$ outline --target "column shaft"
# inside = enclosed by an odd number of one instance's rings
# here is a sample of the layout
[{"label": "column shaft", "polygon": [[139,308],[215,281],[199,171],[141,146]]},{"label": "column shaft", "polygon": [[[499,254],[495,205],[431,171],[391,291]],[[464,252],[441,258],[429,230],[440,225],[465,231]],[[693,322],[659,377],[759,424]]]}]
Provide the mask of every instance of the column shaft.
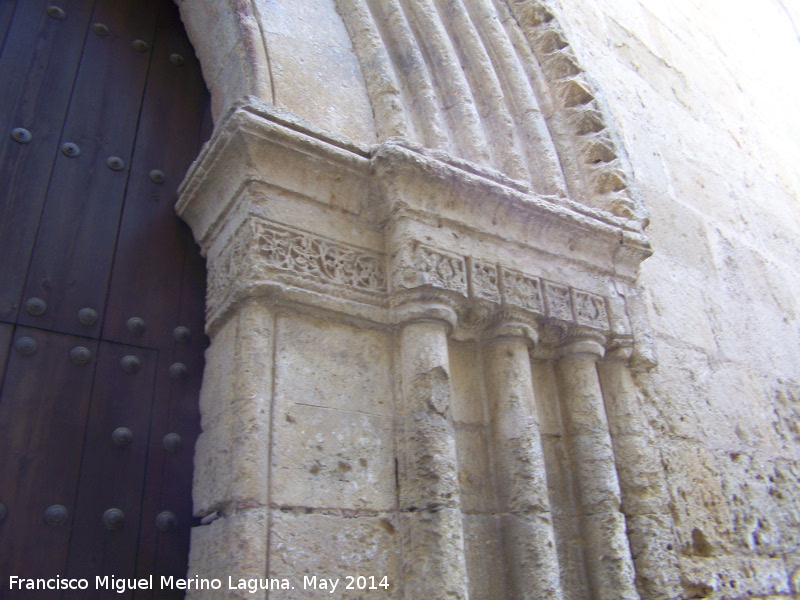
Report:
[{"label": "column shaft", "polygon": [[637,584],[646,597],[658,600],[678,597],[682,591],[680,568],[675,550],[678,546],[675,535],[673,520],[669,506],[669,494],[659,451],[648,434],[637,401],[635,383],[625,361],[618,358],[597,363],[613,444],[631,548],[637,575]]},{"label": "column shaft", "polygon": [[556,363],[556,370],[561,394],[564,425],[569,447],[579,500],[581,527],[586,543],[586,562],[594,600],[640,600],[634,583],[635,575],[624,517],[620,510],[621,497],[614,456],[596,365],[599,353],[578,352],[567,354]]},{"label": "column shaft", "polygon": [[464,600],[468,599],[466,566],[457,469],[455,432],[449,417],[451,390],[446,322],[441,321],[414,321],[401,326],[400,370],[402,398],[396,414],[398,426],[399,507],[404,517],[404,541],[403,556],[404,596],[409,600]]},{"label": "column shaft", "polygon": [[543,598],[558,600],[563,598],[549,499],[541,438],[535,412],[535,403],[527,341],[519,337],[496,339],[484,348],[486,381],[497,469],[496,478],[501,512],[503,543],[506,553],[506,569],[510,598],[514,600],[533,600]]}]

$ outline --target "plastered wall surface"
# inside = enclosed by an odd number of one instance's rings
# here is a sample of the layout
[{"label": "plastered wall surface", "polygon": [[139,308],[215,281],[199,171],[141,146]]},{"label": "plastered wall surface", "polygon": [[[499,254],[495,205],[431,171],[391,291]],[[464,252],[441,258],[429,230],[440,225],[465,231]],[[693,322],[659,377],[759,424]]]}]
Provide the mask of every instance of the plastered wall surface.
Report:
[{"label": "plastered wall surface", "polygon": [[703,594],[717,593],[731,597],[775,593],[783,576],[769,577],[784,559],[790,574],[800,565],[799,402],[800,329],[798,319],[800,283],[800,176],[796,167],[800,158],[800,118],[793,106],[797,78],[786,76],[800,65],[797,5],[773,0],[757,4],[710,2],[558,2],[558,12],[585,67],[599,85],[628,152],[639,189],[650,212],[649,234],[655,254],[641,265],[641,278],[660,363],[651,373],[639,375],[641,418],[661,452],[678,539],[683,577]]}]

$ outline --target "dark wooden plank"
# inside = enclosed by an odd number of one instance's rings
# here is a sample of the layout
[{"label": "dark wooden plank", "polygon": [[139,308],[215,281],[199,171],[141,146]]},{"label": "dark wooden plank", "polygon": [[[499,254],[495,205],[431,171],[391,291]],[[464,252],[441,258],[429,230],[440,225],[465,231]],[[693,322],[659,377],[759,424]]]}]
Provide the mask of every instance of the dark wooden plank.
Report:
[{"label": "dark wooden plank", "polygon": [[11,338],[13,331],[13,325],[0,322],[0,389],[1,391],[6,370],[6,363],[10,349]]},{"label": "dark wooden plank", "polygon": [[[171,254],[181,257],[181,272],[161,268],[155,277],[170,284],[158,286],[172,295],[171,313],[159,313],[160,294],[140,295],[136,300],[151,326],[145,339],[161,348],[158,383],[158,398],[153,418],[151,451],[148,458],[148,474],[143,507],[143,525],[140,535],[138,575],[181,575],[186,572],[192,515],[191,495],[194,445],[199,431],[198,395],[203,365],[203,353],[208,344],[204,334],[205,265],[188,227],[173,216],[177,187],[211,130],[200,125],[208,111],[209,102],[197,60],[183,30],[176,7],[172,6],[161,15],[152,69],[144,104],[139,140],[159,139],[159,130],[166,127],[172,132],[170,145],[156,143],[156,152],[143,153],[141,181],[148,185],[140,192],[130,193],[126,202],[126,219],[130,208],[130,221],[124,225],[121,240],[149,215],[170,221]],[[153,252],[142,257],[141,262],[115,272],[107,317],[118,314],[114,322],[121,324],[130,304],[123,277],[117,278],[118,273],[137,272],[136,280],[144,280],[158,255],[154,245]],[[178,522],[176,530],[166,533],[158,532],[154,526],[157,515],[164,510],[175,512]],[[169,433],[179,433],[184,444],[178,453],[165,452],[162,439]],[[183,598],[183,593],[176,591],[154,593],[136,592],[135,600],[155,598]],[[176,362],[187,364],[188,376],[185,380],[169,378],[169,367]],[[165,184],[154,185],[143,177],[153,167],[166,173]],[[177,325],[187,326],[192,334],[189,342],[176,342],[172,334]],[[140,193],[143,201],[148,195],[159,200],[150,206],[133,205]],[[128,332],[107,323],[108,331],[124,339]],[[172,64],[170,55],[178,53],[184,58],[183,65]]]},{"label": "dark wooden plank", "polygon": [[[96,354],[96,341],[23,327],[17,327],[14,336],[15,344],[22,337],[32,337],[39,346],[34,354],[26,357],[15,350],[10,353],[5,381],[0,398],[0,495],[8,509],[8,516],[0,525],[0,573],[18,575],[22,577],[50,577],[64,573],[70,534],[70,523],[54,528],[44,524],[43,515],[48,506],[59,504],[69,508],[69,522],[73,513]],[[77,365],[70,360],[70,352],[77,346],[88,348],[92,357],[87,364]],[[9,593],[8,598],[29,598],[30,592]]]},{"label": "dark wooden plank", "polygon": [[[36,232],[52,168],[89,21],[93,0],[71,3],[67,18],[60,20],[47,16],[46,7],[51,3],[44,0],[27,0],[16,7],[0,60],[0,178],[3,184],[0,194],[0,254],[3,258],[0,270],[0,320],[11,321],[16,319]],[[9,132],[18,126],[28,129],[34,137],[30,143],[20,144],[10,139]],[[0,12],[0,20],[7,15],[7,8]]]},{"label": "dark wooden plank", "polygon": [[[96,376],[89,417],[71,539],[67,572],[68,577],[89,578],[93,583],[96,576],[134,577],[144,481],[149,439],[149,431],[158,353],[154,350],[101,342],[97,361]],[[125,521],[119,530],[108,530],[103,523],[104,512],[112,507],[124,512]],[[133,431],[133,442],[122,447],[113,443],[112,434],[118,427],[125,427]],[[110,596],[108,590],[90,590],[64,593],[63,598],[105,598]],[[123,358],[135,356],[142,364],[135,373],[124,372],[121,365]],[[121,594],[114,592],[116,598],[132,598],[132,591]]]},{"label": "dark wooden plank", "polygon": [[[185,226],[174,213],[178,185],[200,148],[200,125],[208,99],[198,63],[181,24],[176,5],[165,5],[162,10],[144,99],[109,296],[103,335],[108,339],[166,349],[172,347],[172,333],[177,315],[185,247],[184,242]],[[144,319],[147,328],[140,335],[129,332],[125,325],[132,316]],[[162,183],[154,183],[149,175],[152,170],[159,170],[166,176]],[[175,65],[175,55],[180,56],[183,63]]]},{"label": "dark wooden plank", "polygon": [[199,253],[199,249],[191,238],[187,238],[187,263],[184,271],[179,322],[190,329],[192,336],[188,343],[176,343],[174,361],[187,366],[187,377],[173,380],[170,395],[169,430],[180,434],[183,440],[183,451],[168,456],[165,464],[161,503],[165,506],[172,506],[178,516],[178,527],[173,535],[160,537],[157,558],[158,567],[172,573],[186,571],[192,520],[192,487],[194,446],[200,431],[199,397],[204,363],[204,352],[209,343],[203,332],[204,320],[204,303],[199,301],[205,288],[205,264]]},{"label": "dark wooden plank", "polygon": [[[137,577],[154,576],[156,580],[162,575],[172,575],[180,577],[184,575],[162,569],[157,562],[157,552],[161,537],[172,536],[173,532],[161,533],[156,526],[156,520],[159,513],[165,510],[175,510],[170,506],[164,505],[161,501],[161,494],[166,466],[169,456],[163,445],[163,438],[169,431],[169,407],[171,380],[168,374],[169,366],[173,363],[171,351],[159,353],[159,363],[157,371],[152,420],[150,430],[149,448],[144,493],[142,499],[142,516],[139,537],[137,569]],[[149,591],[137,591],[134,596],[135,600],[148,600],[152,598],[182,598],[183,594],[165,590],[154,594]]]},{"label": "dark wooden plank", "polygon": [[[110,33],[104,36],[88,34],[61,141],[78,144],[80,155],[71,159],[62,153],[57,157],[25,288],[24,298],[39,297],[46,299],[48,310],[38,318],[22,314],[19,321],[61,331],[97,335],[101,321],[90,327],[84,327],[76,320],[79,310],[88,307],[103,313],[128,169],[114,171],[106,166],[107,157],[116,156],[130,163],[144,85],[148,68],[155,26],[156,0],[121,0],[98,3],[91,20],[106,25]],[[131,43],[138,39],[147,44],[147,52],[138,52]]]},{"label": "dark wooden plank", "polygon": [[7,33],[17,5],[17,0],[0,0],[0,53],[2,53],[2,48],[3,48]]}]

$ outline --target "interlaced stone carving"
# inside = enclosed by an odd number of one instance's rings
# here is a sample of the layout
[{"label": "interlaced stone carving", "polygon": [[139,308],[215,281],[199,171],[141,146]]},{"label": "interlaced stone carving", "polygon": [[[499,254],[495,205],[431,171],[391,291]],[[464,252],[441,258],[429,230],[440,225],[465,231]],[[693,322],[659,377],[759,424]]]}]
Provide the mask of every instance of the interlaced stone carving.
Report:
[{"label": "interlaced stone carving", "polygon": [[387,280],[383,257],[379,254],[346,245],[259,218],[251,215],[230,239],[234,241],[221,251],[209,268],[207,310],[209,315],[222,306],[238,284],[244,281],[256,282],[275,277],[275,271],[286,273],[290,283],[296,283],[297,279],[308,282],[313,288],[332,285],[371,295],[384,296],[387,291]]},{"label": "interlaced stone carving", "polygon": [[[238,282],[271,279],[295,285],[307,286],[325,292],[329,285],[385,299],[387,292],[387,278],[383,258],[380,254],[349,246],[251,215],[232,238],[232,242],[218,254],[209,270],[208,315],[225,304]],[[605,297],[551,282],[501,266],[447,253],[422,244],[402,250],[393,276],[395,290],[429,286],[497,304],[503,304],[548,317],[600,330],[608,330],[609,323]],[[470,287],[468,294],[467,271],[469,267]]]},{"label": "interlaced stone carving", "polygon": [[494,265],[473,260],[470,263],[470,269],[472,292],[472,296],[495,302],[500,302],[500,293],[498,285],[498,274],[496,265]]},{"label": "interlaced stone carving", "polygon": [[250,246],[251,238],[249,228],[243,224],[225,247],[215,259],[210,259],[208,271],[208,288],[206,312],[208,319],[212,316],[215,310],[223,305],[226,299],[231,292],[237,281],[241,281],[245,271],[245,266],[243,258],[245,254],[244,248]]},{"label": "interlaced stone carving", "polygon": [[603,329],[608,328],[608,319],[605,302],[603,297],[586,292],[572,289],[572,299],[575,318],[578,324]]},{"label": "interlaced stone carving", "polygon": [[598,330],[607,331],[610,327],[605,297],[542,279],[537,277],[469,257],[458,257],[422,244],[417,244],[400,251],[393,275],[394,289],[412,289],[428,285],[467,296],[467,269],[469,273],[469,297],[518,308],[532,313]]},{"label": "interlaced stone carving", "polygon": [[540,314],[544,314],[544,306],[541,283],[538,278],[528,276],[516,271],[502,268],[503,298],[506,303],[515,306]]},{"label": "interlaced stone carving", "polygon": [[367,292],[382,293],[386,291],[386,276],[382,257],[363,250],[345,246],[339,243],[264,221],[253,219],[253,229],[256,254],[255,259],[264,267],[281,269],[300,276],[335,284],[356,288]]}]

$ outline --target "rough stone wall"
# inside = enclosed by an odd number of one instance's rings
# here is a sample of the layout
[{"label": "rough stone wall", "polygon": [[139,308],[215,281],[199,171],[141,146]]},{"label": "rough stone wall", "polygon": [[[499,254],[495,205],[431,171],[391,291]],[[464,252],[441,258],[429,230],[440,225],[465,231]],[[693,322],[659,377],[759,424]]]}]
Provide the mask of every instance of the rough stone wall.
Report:
[{"label": "rough stone wall", "polygon": [[650,213],[649,235],[655,254],[642,264],[640,280],[653,330],[659,365],[650,373],[638,375],[638,419],[657,448],[665,471],[670,513],[675,523],[682,587],[700,597],[746,597],[789,593],[788,577],[800,567],[800,397],[798,390],[800,355],[800,174],[800,118],[795,108],[797,86],[785,76],[800,68],[800,15],[795,4],[773,0],[755,3],[625,0],[606,2],[560,0],[557,13],[584,67],[597,83],[632,163],[634,180]]}]

